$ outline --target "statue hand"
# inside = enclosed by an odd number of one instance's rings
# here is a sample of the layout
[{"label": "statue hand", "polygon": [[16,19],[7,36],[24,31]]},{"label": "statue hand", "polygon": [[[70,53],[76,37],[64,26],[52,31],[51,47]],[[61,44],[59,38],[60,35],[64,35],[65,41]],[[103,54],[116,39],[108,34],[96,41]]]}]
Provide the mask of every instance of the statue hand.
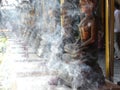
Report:
[{"label": "statue hand", "polygon": [[83,46],[79,46],[78,48],[79,52],[88,48],[89,47]]}]

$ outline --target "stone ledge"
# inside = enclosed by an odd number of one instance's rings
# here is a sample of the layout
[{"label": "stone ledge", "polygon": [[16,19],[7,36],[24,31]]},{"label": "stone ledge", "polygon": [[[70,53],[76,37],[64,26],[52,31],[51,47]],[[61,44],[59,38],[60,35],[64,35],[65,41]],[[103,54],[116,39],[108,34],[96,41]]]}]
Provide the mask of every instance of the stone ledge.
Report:
[{"label": "stone ledge", "polygon": [[98,89],[100,90],[120,90],[120,86],[118,86],[118,85],[111,82],[107,80],[106,79],[106,84],[107,85],[103,86],[103,88]]}]

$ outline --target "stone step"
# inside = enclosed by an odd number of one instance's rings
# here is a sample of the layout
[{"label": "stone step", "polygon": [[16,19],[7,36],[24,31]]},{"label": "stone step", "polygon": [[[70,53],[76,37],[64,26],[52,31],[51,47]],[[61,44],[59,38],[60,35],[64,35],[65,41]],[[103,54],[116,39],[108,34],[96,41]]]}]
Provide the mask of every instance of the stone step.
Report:
[{"label": "stone step", "polygon": [[120,86],[117,85],[107,80],[106,79],[106,84],[101,88],[98,90],[120,90]]},{"label": "stone step", "polygon": [[39,72],[47,72],[48,70],[48,68],[44,66],[32,66],[32,64],[29,68],[29,66],[17,67],[15,69],[16,72],[25,72],[23,73],[30,72],[34,72],[32,71]]},{"label": "stone step", "polygon": [[20,72],[16,73],[17,77],[35,77],[48,76],[52,76],[50,75],[55,76],[57,75],[57,72],[51,72],[45,71],[47,72],[42,71],[44,72],[34,71],[33,72],[31,71],[29,72]]}]

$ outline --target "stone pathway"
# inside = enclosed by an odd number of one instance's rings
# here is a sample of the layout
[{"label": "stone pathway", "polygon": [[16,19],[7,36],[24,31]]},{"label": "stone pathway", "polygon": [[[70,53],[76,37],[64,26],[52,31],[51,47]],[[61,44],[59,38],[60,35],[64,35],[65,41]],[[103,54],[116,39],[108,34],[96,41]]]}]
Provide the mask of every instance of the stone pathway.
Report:
[{"label": "stone pathway", "polygon": [[[46,66],[46,63],[47,61],[43,59],[38,57],[30,47],[24,45],[24,43],[20,40],[18,40],[16,36],[13,37],[8,39],[7,43],[7,47],[6,52],[3,59],[1,64],[0,65],[0,90],[74,90],[64,86],[50,86],[48,83],[49,80],[56,75],[55,72],[51,73]],[[120,69],[120,61],[115,61],[115,82],[120,81],[120,73],[118,72]],[[99,62],[105,74],[105,69],[104,56],[103,54],[100,54]]]},{"label": "stone pathway", "polygon": [[[114,63],[114,75],[113,79],[115,84],[117,84],[118,81],[119,83],[120,79],[120,60],[116,60],[115,58]],[[103,71],[103,72],[105,76],[105,55],[104,51],[103,51],[99,53],[99,61],[98,59],[99,64],[101,67]]]},{"label": "stone pathway", "polygon": [[51,78],[55,76],[55,73],[50,73],[47,67],[46,66],[46,62],[48,61],[41,59],[43,58],[39,58],[30,47],[23,45],[25,44],[21,41],[16,39],[16,37],[15,36],[9,39],[8,38],[7,45],[7,49],[3,61],[2,59],[2,63],[0,65],[0,90],[72,90],[64,86],[60,86],[54,87],[56,86],[50,86],[48,83],[48,82]]}]

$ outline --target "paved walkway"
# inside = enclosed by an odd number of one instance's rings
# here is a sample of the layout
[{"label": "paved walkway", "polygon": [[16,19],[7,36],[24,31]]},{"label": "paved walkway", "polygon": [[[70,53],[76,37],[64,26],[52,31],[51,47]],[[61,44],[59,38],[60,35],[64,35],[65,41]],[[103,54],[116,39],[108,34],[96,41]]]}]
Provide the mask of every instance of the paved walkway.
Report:
[{"label": "paved walkway", "polygon": [[60,86],[54,87],[56,86],[50,86],[48,83],[48,82],[51,78],[55,76],[55,75],[54,71],[53,73],[49,72],[48,68],[46,66],[46,60],[43,59],[38,57],[30,47],[24,45],[24,43],[20,40],[18,40],[16,36],[13,37],[8,39],[7,44],[7,49],[3,59],[0,65],[0,90],[72,90],[64,86]]},{"label": "paved walkway", "polygon": [[[117,84],[118,81],[119,83],[120,79],[120,60],[116,60],[115,58],[114,63],[114,75],[113,79],[115,84]],[[105,76],[105,55],[104,51],[103,51],[99,53],[99,61],[98,61],[100,66],[101,66],[102,69]]]},{"label": "paved walkway", "polygon": [[[43,59],[38,57],[30,47],[24,45],[24,43],[20,40],[18,40],[16,36],[12,36],[12,38],[9,38],[7,42],[7,49],[1,64],[0,65],[0,90],[73,90],[69,88],[64,86],[56,86],[58,87],[48,85],[48,80],[49,82],[50,78],[55,76],[55,74],[54,73],[50,73],[47,67],[46,68],[46,63],[47,61]],[[120,61],[116,61],[115,59],[115,78],[114,76],[115,84],[118,81],[120,81]],[[105,74],[105,64],[104,53],[100,53],[99,56],[99,62]]]}]

